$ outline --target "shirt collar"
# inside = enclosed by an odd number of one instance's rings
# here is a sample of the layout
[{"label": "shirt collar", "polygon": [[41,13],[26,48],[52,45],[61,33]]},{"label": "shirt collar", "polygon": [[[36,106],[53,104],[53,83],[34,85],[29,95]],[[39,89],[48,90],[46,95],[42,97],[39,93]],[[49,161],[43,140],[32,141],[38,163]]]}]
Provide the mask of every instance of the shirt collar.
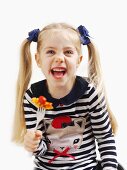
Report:
[{"label": "shirt collar", "polygon": [[[76,80],[74,85],[72,89],[69,94],[62,98],[58,99],[53,98],[48,92],[48,89],[46,84],[46,80],[41,81],[37,83],[34,84],[36,84],[32,90],[33,92],[33,90],[35,91],[36,89],[35,95],[36,93],[36,97],[38,97],[42,95],[42,96],[46,97],[47,101],[48,101],[53,103],[53,107],[56,108],[57,106],[64,105],[69,105],[73,103],[83,96],[86,91],[88,86],[88,82],[83,78],[79,76],[76,76]],[[38,88],[36,86],[37,84]]]}]

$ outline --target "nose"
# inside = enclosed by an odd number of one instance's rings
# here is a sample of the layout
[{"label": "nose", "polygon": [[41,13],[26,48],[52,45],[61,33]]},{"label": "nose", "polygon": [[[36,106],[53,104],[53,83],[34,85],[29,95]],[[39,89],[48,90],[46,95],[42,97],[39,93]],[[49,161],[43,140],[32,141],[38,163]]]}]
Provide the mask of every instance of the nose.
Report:
[{"label": "nose", "polygon": [[63,63],[64,61],[64,56],[63,55],[59,55],[55,57],[55,62],[58,63]]}]

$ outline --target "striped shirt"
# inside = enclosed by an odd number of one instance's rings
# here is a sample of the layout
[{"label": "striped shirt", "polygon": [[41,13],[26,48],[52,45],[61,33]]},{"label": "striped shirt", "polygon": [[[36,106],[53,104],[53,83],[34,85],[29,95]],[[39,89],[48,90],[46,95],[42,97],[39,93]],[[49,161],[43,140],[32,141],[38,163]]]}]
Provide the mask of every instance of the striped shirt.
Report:
[{"label": "striped shirt", "polygon": [[98,94],[94,86],[85,79],[77,75],[75,84],[70,93],[66,96],[60,99],[56,99],[51,96],[48,92],[46,84],[46,79],[33,84],[31,86],[26,92],[24,98],[24,106],[26,126],[27,129],[34,129],[36,125],[37,121],[37,108],[32,104],[31,99],[33,97],[45,96],[48,101],[53,103],[53,110],[46,110],[44,119],[39,122],[38,129],[42,130],[43,136],[37,151],[34,153],[35,157],[34,161],[36,167],[45,170],[95,170],[97,165],[96,156],[96,143],[98,144],[98,148],[100,155],[101,160],[101,164],[104,170],[117,170],[116,150],[114,137],[112,131],[108,113],[107,111],[106,102],[103,94],[99,95]]}]

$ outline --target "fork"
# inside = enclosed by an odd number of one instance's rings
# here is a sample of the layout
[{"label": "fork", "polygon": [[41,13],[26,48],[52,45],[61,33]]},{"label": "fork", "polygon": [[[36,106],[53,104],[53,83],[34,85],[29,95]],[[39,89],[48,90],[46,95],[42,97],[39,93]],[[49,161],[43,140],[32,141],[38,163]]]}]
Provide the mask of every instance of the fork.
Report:
[{"label": "fork", "polygon": [[36,131],[37,129],[37,128],[41,120],[43,120],[43,119],[45,115],[45,109],[41,107],[39,107],[37,111],[37,115],[35,116],[37,116],[37,120],[35,128]]},{"label": "fork", "polygon": [[[45,109],[40,107],[37,109],[37,116],[36,114],[37,120],[36,125],[34,129],[35,130],[37,130],[37,128],[41,120],[44,118],[45,114]],[[33,156],[33,153],[29,153],[29,156]]]}]

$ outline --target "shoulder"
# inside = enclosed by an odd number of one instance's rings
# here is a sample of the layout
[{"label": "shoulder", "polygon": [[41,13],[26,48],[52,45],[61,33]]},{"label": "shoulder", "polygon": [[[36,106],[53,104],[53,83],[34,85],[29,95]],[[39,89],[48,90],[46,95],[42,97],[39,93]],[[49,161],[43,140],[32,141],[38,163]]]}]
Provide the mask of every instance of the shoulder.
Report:
[{"label": "shoulder", "polygon": [[86,90],[83,96],[88,99],[88,100],[90,103],[95,101],[99,99],[100,98],[104,97],[104,96],[103,92],[98,92],[98,91],[95,85],[93,84],[95,83],[91,83],[89,78],[87,77],[79,77],[79,78],[82,83],[82,84],[86,84]]},{"label": "shoulder", "polygon": [[87,90],[88,91],[92,91],[90,90],[96,91],[95,85],[92,83],[91,83],[89,78],[87,77],[83,77],[77,76],[77,80],[79,81],[81,86],[85,86]]},{"label": "shoulder", "polygon": [[45,85],[46,80],[43,80],[36,82],[32,84],[31,85],[31,89],[39,88]]},{"label": "shoulder", "polygon": [[34,82],[36,83],[31,84],[30,89],[34,96],[38,97],[46,88],[46,80],[41,80],[43,81]]},{"label": "shoulder", "polygon": [[31,103],[31,99],[34,97],[39,97],[41,94],[41,92],[42,94],[45,88],[44,85],[45,87],[45,82],[47,81],[43,80],[41,81],[39,81],[32,84],[30,86],[26,91],[24,95],[24,100],[26,100]]},{"label": "shoulder", "polygon": [[26,91],[25,93],[25,97],[27,95],[29,95],[31,98],[36,96],[37,97],[44,91],[46,84],[46,80],[41,80],[43,81],[39,81],[32,84],[30,86]]}]

